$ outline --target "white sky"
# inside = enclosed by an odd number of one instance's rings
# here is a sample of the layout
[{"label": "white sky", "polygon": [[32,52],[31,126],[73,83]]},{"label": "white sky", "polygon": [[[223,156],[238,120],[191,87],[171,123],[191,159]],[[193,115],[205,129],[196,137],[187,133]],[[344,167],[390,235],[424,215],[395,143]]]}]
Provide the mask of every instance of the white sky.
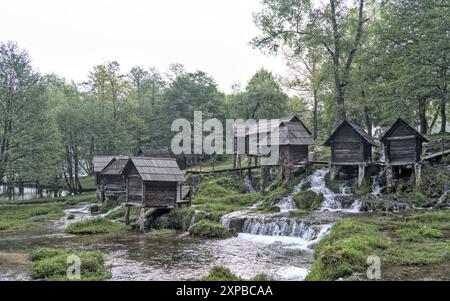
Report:
[{"label": "white sky", "polygon": [[283,74],[285,69],[282,58],[268,57],[249,46],[248,42],[259,33],[253,22],[252,13],[261,10],[259,0],[93,0],[19,0],[9,1],[3,0],[0,9],[0,41],[12,40],[17,41],[20,47],[28,51],[33,61],[33,66],[43,73],[55,73],[78,82],[86,80],[88,72],[95,65],[116,59],[120,64],[123,72],[128,72],[132,66],[139,65],[146,68],[153,66],[164,72],[171,63],[183,63],[188,71],[203,70],[214,78],[222,91],[229,92],[232,84],[237,82],[244,84],[259,68],[264,67],[278,74]]}]

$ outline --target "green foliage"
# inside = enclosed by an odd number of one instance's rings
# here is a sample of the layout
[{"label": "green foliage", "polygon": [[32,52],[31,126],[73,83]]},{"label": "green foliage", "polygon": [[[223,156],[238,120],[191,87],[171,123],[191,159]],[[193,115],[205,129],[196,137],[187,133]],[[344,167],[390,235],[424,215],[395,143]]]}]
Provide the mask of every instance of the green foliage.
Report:
[{"label": "green foliage", "polygon": [[327,188],[328,188],[335,193],[339,193],[340,189],[339,188],[339,184],[335,181],[331,181],[330,178],[330,173],[327,173],[325,176],[325,183]]},{"label": "green foliage", "polygon": [[352,193],[357,197],[365,196],[366,195],[371,192],[371,187],[365,183],[364,183],[360,186],[359,186],[356,184],[352,186]]},{"label": "green foliage", "polygon": [[260,193],[255,193],[251,194],[246,192],[246,188],[243,180],[238,177],[232,176],[219,176],[215,177],[208,177],[201,180],[198,190],[193,199],[193,203],[197,209],[202,210],[208,213],[210,219],[218,221],[222,215],[248,207],[260,200]]},{"label": "green foliage", "polygon": [[361,222],[353,218],[347,218],[337,222],[331,229],[330,233],[314,247],[316,260],[311,269],[306,279],[309,280],[333,280],[342,277],[350,276],[354,271],[362,271],[366,266],[367,256],[380,253],[384,249],[388,248],[391,243],[390,239],[384,236],[379,230],[379,226]]},{"label": "green foliage", "polygon": [[122,224],[116,223],[104,218],[93,218],[74,223],[68,226],[65,230],[66,233],[77,234],[99,234],[112,233],[125,231],[129,228]]},{"label": "green foliage", "polygon": [[307,215],[311,213],[309,210],[299,209],[295,210],[293,210],[288,212],[288,217],[293,218],[298,217],[302,217]]},{"label": "green foliage", "polygon": [[293,199],[296,204],[298,208],[305,210],[315,210],[319,208],[320,208],[322,202],[323,202],[324,198],[323,194],[317,194],[314,192],[310,190],[306,190],[301,192],[294,195]]},{"label": "green foliage", "polygon": [[31,272],[33,279],[60,280],[67,280],[67,271],[72,262],[67,263],[68,256],[73,255],[80,257],[81,267],[81,280],[85,281],[88,280],[106,280],[111,277],[104,264],[103,254],[99,251],[89,251],[75,252],[68,250],[43,248],[33,251],[30,257],[34,263]]},{"label": "green foliage", "polygon": [[61,207],[56,204],[52,203],[52,204],[42,204],[37,205],[33,204],[17,205],[0,205],[0,231],[9,230],[17,230],[27,228],[33,225],[33,222],[48,220],[55,220],[60,218],[64,215]]},{"label": "green foliage", "polygon": [[237,235],[234,230],[225,228],[221,223],[214,222],[207,220],[201,220],[200,222],[196,223],[189,228],[189,233],[194,236],[205,238],[227,238],[232,237]]},{"label": "green foliage", "polygon": [[443,232],[441,230],[433,228],[427,225],[419,225],[418,227],[410,228],[402,228],[395,230],[395,234],[399,236],[401,240],[412,242],[420,242],[425,240],[429,238],[443,238],[444,236]]},{"label": "green foliage", "polygon": [[429,265],[450,260],[450,241],[444,242],[406,243],[398,244],[386,250],[383,254],[383,258],[387,263],[405,266],[416,266]]},{"label": "green foliage", "polygon": [[[106,216],[107,219],[114,220],[121,218],[123,218],[125,215],[126,208],[124,207],[121,208],[116,210],[112,212],[107,215]],[[138,208],[136,207],[131,207],[130,210],[130,216],[133,216],[138,214]]]},{"label": "green foliage", "polygon": [[169,213],[160,216],[154,221],[153,226],[158,229],[172,229],[186,231],[188,230],[191,224],[195,211],[193,208],[177,208],[169,210]]},{"label": "green foliage", "polygon": [[201,277],[200,281],[241,281],[244,279],[233,274],[229,268],[222,266],[216,266],[212,268],[211,268],[206,276]]}]

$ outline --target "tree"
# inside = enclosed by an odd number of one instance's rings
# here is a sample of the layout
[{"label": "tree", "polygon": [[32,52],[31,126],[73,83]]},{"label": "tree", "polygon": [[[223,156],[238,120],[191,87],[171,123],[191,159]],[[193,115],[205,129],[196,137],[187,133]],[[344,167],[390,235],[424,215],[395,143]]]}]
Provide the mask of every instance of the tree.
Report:
[{"label": "tree", "polygon": [[54,124],[48,113],[48,107],[43,83],[39,74],[33,70],[28,54],[22,50],[14,42],[0,43],[0,102],[1,106],[0,113],[0,181],[20,179],[33,181],[38,179],[53,180],[57,174],[56,163],[59,158],[55,153],[55,149],[58,139]]},{"label": "tree", "polygon": [[346,118],[345,101],[345,94],[349,80],[354,58],[361,45],[361,41],[364,31],[364,26],[368,19],[364,10],[365,0],[358,0],[356,6],[347,6],[347,1],[329,0],[327,4],[315,8],[311,0],[263,0],[264,8],[261,12],[255,15],[255,24],[262,30],[262,35],[254,39],[252,43],[255,47],[275,52],[283,45],[292,49],[296,54],[301,55],[305,49],[312,46],[324,48],[332,64],[332,72],[334,80],[335,96],[338,107],[338,116],[341,120]]}]

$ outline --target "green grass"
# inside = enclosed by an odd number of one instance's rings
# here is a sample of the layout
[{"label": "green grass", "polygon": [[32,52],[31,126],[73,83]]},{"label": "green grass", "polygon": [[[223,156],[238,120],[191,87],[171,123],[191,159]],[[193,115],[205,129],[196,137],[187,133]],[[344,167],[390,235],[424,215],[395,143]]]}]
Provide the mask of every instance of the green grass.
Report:
[{"label": "green grass", "polygon": [[40,248],[31,253],[30,258],[33,262],[31,273],[33,279],[58,280],[69,280],[67,277],[67,271],[73,264],[73,262],[68,261],[68,256],[72,255],[79,256],[81,265],[80,272],[82,281],[91,280],[106,280],[110,278],[110,274],[105,266],[103,254],[99,251],[85,251],[77,252],[61,249]]},{"label": "green grass", "polygon": [[329,234],[314,247],[316,260],[306,280],[334,280],[341,277],[351,277],[354,272],[364,272],[368,265],[366,261],[368,256],[375,255],[380,256],[383,266],[420,266],[444,263],[450,260],[450,243],[449,236],[450,210],[444,211],[432,211],[410,214],[392,214],[386,219],[381,220],[376,216],[372,217],[346,218],[337,222],[331,229]]},{"label": "green grass", "polygon": [[[222,266],[215,266],[209,270],[207,275],[201,277],[200,281],[243,281],[248,280],[233,274],[229,268]],[[247,279],[250,281],[273,281],[273,278],[265,274],[258,274],[256,275],[250,279]]]},{"label": "green grass", "polygon": [[261,197],[259,193],[248,194],[243,180],[236,176],[211,176],[203,178],[193,199],[193,205],[195,205],[196,209],[207,212],[212,220],[218,221],[222,215],[248,207],[258,201]]},{"label": "green grass", "polygon": [[309,210],[299,209],[297,210],[293,210],[288,212],[288,217],[293,218],[298,217],[302,217],[311,213]]},{"label": "green grass", "polygon": [[122,224],[116,223],[104,218],[93,218],[74,223],[68,226],[65,230],[66,233],[77,234],[99,234],[114,233],[126,231],[130,228]]},{"label": "green grass", "polygon": [[88,175],[90,176],[80,177],[79,176],[80,183],[83,189],[86,190],[95,190],[96,188],[96,180],[94,175]]},{"label": "green grass", "polygon": [[[121,218],[123,218],[125,215],[126,208],[124,207],[122,207],[112,212],[107,215],[106,216],[107,219],[114,220]],[[131,207],[130,212],[130,216],[134,216],[138,214],[139,207]]]},{"label": "green grass", "polygon": [[207,238],[227,238],[232,237],[237,235],[234,230],[225,228],[222,224],[214,222],[207,220],[201,220],[200,222],[196,223],[189,228],[190,235],[198,237]]},{"label": "green grass", "polygon": [[201,277],[200,281],[241,281],[244,280],[240,277],[233,274],[229,268],[222,266],[215,266],[209,270],[207,275]]},{"label": "green grass", "polygon": [[192,208],[174,208],[176,209],[171,209],[168,213],[160,216],[154,221],[152,226],[157,229],[171,229],[176,230],[187,231],[191,224],[192,219],[196,211]]}]

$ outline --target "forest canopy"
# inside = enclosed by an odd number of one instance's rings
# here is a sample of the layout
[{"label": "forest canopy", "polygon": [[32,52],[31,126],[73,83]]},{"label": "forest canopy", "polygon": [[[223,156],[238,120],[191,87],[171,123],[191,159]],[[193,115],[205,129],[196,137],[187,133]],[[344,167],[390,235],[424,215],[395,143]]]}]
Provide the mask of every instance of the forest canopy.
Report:
[{"label": "forest canopy", "polygon": [[125,71],[116,60],[97,65],[86,71],[88,75],[85,82],[77,83],[54,74],[40,74],[32,62],[32,55],[14,41],[0,41],[0,181],[7,183],[22,179],[41,185],[63,185],[65,181],[74,192],[81,187],[71,176],[83,172],[93,174],[92,158],[96,155],[131,155],[139,145],[170,146],[172,121],[177,118],[184,118],[192,122],[194,111],[202,111],[204,118],[244,118],[276,118],[296,113],[311,130],[318,143],[324,141],[338,123],[345,118],[361,124],[370,134],[377,136],[400,116],[424,134],[448,132],[449,99],[450,7],[447,0],[344,1],[330,0],[319,6],[308,0],[262,0],[263,10],[254,14],[254,21],[261,33],[251,41],[252,46],[265,52],[284,55],[288,74],[279,76],[265,69],[258,70],[244,87],[235,84],[232,93],[227,94],[220,90],[211,76],[200,70],[186,70],[182,64],[174,64],[164,71],[151,67],[137,66]]}]

